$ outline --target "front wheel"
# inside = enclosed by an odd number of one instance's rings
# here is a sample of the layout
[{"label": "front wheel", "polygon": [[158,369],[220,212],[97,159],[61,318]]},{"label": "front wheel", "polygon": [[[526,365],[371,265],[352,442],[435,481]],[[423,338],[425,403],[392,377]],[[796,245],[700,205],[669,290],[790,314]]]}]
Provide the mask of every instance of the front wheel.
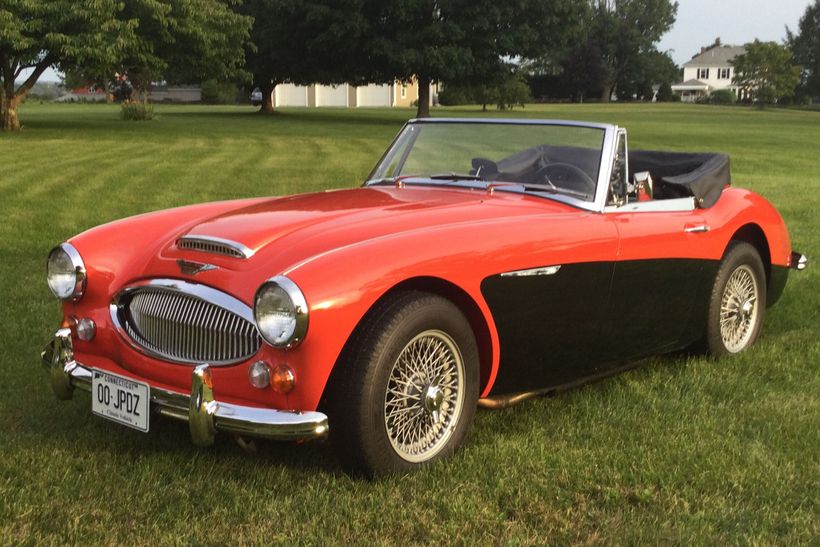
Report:
[{"label": "front wheel", "polygon": [[754,247],[744,242],[734,242],[727,251],[722,261],[712,290],[706,331],[704,339],[706,351],[714,355],[723,355],[739,353],[752,345],[758,336],[762,327],[766,306],[766,279],[765,272],[760,256]]},{"label": "front wheel", "polygon": [[469,322],[455,305],[441,297],[427,293],[407,292],[381,304],[368,315],[333,381],[331,401],[331,437],[344,464],[353,471],[369,476],[411,471],[420,466],[450,455],[464,442],[475,413],[479,388],[479,360],[476,342]]}]

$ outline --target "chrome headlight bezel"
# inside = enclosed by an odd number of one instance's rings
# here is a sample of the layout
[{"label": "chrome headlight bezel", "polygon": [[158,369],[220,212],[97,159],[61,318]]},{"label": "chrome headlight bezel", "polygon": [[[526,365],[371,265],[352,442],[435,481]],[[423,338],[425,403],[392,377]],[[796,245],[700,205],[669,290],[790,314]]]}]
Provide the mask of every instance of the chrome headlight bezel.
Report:
[{"label": "chrome headlight bezel", "polygon": [[[269,279],[260,286],[254,297],[254,317],[258,331],[264,341],[275,348],[290,348],[294,347],[303,341],[307,333],[309,320],[309,312],[306,300],[302,292],[294,282],[285,276],[280,275]],[[290,309],[291,320],[293,324],[287,333],[278,336],[264,327],[266,317],[261,317],[260,305],[262,298],[271,293],[275,293],[287,299],[287,305]]]},{"label": "chrome headlight bezel", "polygon": [[[85,291],[87,282],[87,271],[81,256],[75,247],[69,243],[65,242],[55,247],[50,251],[47,259],[46,270],[47,283],[51,291],[58,299],[66,301],[68,300],[77,301],[81,298]],[[53,269],[54,264],[53,261],[56,257],[58,253],[62,253],[66,256],[72,267],[73,272],[63,271],[62,274],[73,275],[73,279],[71,283],[64,286],[64,290],[57,290],[61,287],[56,287],[56,281],[53,282],[52,274],[58,274]]]}]

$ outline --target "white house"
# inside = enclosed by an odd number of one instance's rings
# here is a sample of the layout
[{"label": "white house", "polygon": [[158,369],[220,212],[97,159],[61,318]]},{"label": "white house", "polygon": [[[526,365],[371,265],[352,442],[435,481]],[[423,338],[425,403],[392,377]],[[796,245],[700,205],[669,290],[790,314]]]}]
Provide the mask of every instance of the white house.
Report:
[{"label": "white house", "polygon": [[[418,98],[418,86],[415,80],[409,83],[396,82],[392,84],[372,84],[360,86],[355,86],[350,84],[330,85],[323,85],[317,84],[305,86],[290,84],[281,84],[276,86],[273,92],[272,101],[275,107],[410,107]],[[433,104],[437,90],[437,86],[431,83],[430,96],[430,104]]]},{"label": "white house", "polygon": [[714,91],[724,89],[730,89],[737,95],[739,90],[731,83],[734,76],[734,69],[729,62],[745,52],[745,46],[731,46],[718,44],[703,49],[684,65],[683,82],[672,85],[673,92],[680,93],[682,102],[693,102],[702,97],[710,95]]}]

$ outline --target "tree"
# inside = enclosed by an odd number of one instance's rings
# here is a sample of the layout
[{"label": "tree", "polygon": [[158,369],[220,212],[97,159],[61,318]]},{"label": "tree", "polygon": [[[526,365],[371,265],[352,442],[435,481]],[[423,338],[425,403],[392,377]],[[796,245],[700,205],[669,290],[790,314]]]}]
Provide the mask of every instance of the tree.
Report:
[{"label": "tree", "polygon": [[[19,130],[17,107],[45,70],[52,65],[62,70],[98,78],[119,69],[128,71],[131,81],[144,85],[152,79],[172,73],[175,77],[196,80],[208,77],[235,76],[243,60],[244,41],[249,34],[251,20],[232,11],[232,0],[90,0],[0,0],[0,76],[2,83],[0,94],[0,121],[4,130]],[[14,83],[27,68],[32,73],[20,84]]]},{"label": "tree", "polygon": [[365,66],[368,56],[363,41],[371,26],[365,12],[367,0],[246,0],[239,11],[254,18],[251,41],[246,53],[246,67],[252,74],[253,85],[262,89],[263,101],[260,112],[273,112],[272,93],[277,84],[292,83],[304,85],[313,83],[330,84],[365,81],[368,74]]},{"label": "tree", "polygon": [[482,110],[487,110],[487,105],[494,104],[500,110],[512,109],[516,106],[522,106],[531,99],[530,87],[525,80],[522,72],[516,66],[511,66],[508,71],[497,78],[485,81],[481,83],[472,85],[457,82],[444,84],[444,88],[439,95],[440,103],[445,104],[482,104]]},{"label": "tree", "polygon": [[515,2],[500,2],[492,0],[370,0],[366,6],[371,26],[370,40],[366,47],[375,79],[387,82],[395,79],[406,81],[416,77],[419,86],[418,117],[429,116],[429,83],[436,81],[460,81],[467,85],[481,85],[486,79],[494,79],[507,70],[505,59],[538,57],[555,48],[564,47],[580,23],[581,8],[572,0],[519,0]]},{"label": "tree", "polygon": [[134,23],[133,30],[126,43],[123,54],[115,66],[110,67],[128,75],[130,81],[144,98],[151,81],[168,80],[185,83],[200,82],[209,79],[223,80],[244,79],[247,75],[243,70],[245,48],[250,36],[252,18],[233,11],[231,0],[130,0],[124,3],[120,18]]},{"label": "tree", "polygon": [[787,39],[795,61],[803,67],[801,91],[807,96],[812,97],[820,96],[820,0],[815,0],[813,4],[808,6],[799,23],[799,34],[795,35],[787,28]]},{"label": "tree", "polygon": [[640,87],[646,88],[646,81],[634,78],[636,72],[645,71],[645,65],[656,55],[665,55],[658,52],[655,45],[674,23],[679,3],[668,0],[590,0],[585,27],[587,31],[583,41],[570,52],[564,63],[565,72],[572,70],[589,71],[585,83],[597,84],[603,102],[608,102],[620,83],[629,82],[636,90]]},{"label": "tree", "polygon": [[617,82],[617,92],[619,97],[628,100],[634,98],[646,101],[651,101],[654,93],[653,86],[658,83],[671,85],[672,82],[677,81],[680,71],[668,53],[652,49],[637,56],[633,63],[623,70]]},{"label": "tree", "polygon": [[738,56],[731,62],[734,68],[734,74],[733,83],[738,86],[744,98],[764,104],[774,104],[784,99],[794,96],[795,90],[800,82],[801,68],[793,63],[792,54],[788,47],[774,42],[762,42],[756,39],[753,43],[747,44],[745,53]]},{"label": "tree", "polygon": [[[115,0],[53,0],[46,2],[39,0],[0,0],[0,128],[7,131],[19,130],[20,126],[17,110],[19,105],[46,69],[53,65],[66,69],[82,63],[114,63],[123,49],[122,36],[127,36],[132,32],[133,23],[119,19],[119,2]],[[32,71],[21,83],[16,82],[26,70]]]}]

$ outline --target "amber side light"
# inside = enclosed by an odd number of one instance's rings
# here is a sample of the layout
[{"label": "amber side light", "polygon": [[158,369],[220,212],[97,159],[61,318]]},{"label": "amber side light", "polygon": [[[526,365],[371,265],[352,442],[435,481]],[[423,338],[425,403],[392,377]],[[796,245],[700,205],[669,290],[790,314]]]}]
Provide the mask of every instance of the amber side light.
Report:
[{"label": "amber side light", "polygon": [[203,382],[208,388],[213,389],[213,381],[212,374],[210,370],[210,368],[206,369],[208,370],[205,370],[202,378]]},{"label": "amber side light", "polygon": [[271,369],[271,374],[270,383],[273,390],[279,393],[287,393],[291,391],[295,384],[295,376],[293,370],[286,364],[276,364]]}]

